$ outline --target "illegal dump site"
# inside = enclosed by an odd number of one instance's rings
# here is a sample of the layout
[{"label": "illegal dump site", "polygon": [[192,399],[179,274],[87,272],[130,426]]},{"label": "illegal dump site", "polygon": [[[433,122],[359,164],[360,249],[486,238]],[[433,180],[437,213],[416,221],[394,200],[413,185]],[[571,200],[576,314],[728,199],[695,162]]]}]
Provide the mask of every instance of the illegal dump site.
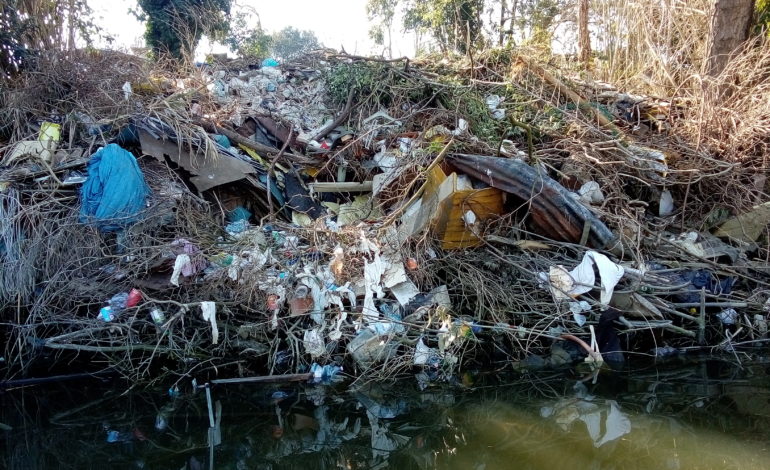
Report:
[{"label": "illegal dump site", "polygon": [[[706,351],[744,358],[766,341],[770,291],[767,226],[770,216],[765,160],[767,80],[760,66],[738,86],[728,67],[710,93],[693,96],[648,97],[589,80],[520,53],[492,51],[476,57],[383,60],[319,51],[290,62],[227,60],[201,64],[183,73],[168,72],[139,57],[105,50],[43,54],[2,93],[0,116],[0,300],[2,304],[3,367],[7,379],[75,371],[109,371],[141,384],[257,377],[375,380],[416,375],[421,382],[450,381],[466,370],[532,370],[586,362],[594,368],[640,356],[663,357]],[[745,58],[767,65],[768,57]]]}]

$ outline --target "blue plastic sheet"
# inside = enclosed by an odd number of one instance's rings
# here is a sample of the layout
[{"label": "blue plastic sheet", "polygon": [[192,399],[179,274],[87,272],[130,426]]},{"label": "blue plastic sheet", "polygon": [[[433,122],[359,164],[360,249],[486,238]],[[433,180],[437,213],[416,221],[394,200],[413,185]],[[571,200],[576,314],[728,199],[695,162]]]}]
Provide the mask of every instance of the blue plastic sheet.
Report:
[{"label": "blue plastic sheet", "polygon": [[242,206],[238,206],[227,214],[227,220],[230,222],[237,222],[243,220],[247,221],[251,218],[252,214],[249,210]]},{"label": "blue plastic sheet", "polygon": [[145,205],[149,191],[141,171],[134,156],[116,144],[110,144],[96,152],[91,158],[88,164],[88,178],[81,188],[81,202],[80,219],[81,223],[94,224],[103,232],[116,231],[135,221]]},{"label": "blue plastic sheet", "polygon": [[262,67],[278,67],[279,63],[276,59],[272,58],[267,58],[262,61]]}]

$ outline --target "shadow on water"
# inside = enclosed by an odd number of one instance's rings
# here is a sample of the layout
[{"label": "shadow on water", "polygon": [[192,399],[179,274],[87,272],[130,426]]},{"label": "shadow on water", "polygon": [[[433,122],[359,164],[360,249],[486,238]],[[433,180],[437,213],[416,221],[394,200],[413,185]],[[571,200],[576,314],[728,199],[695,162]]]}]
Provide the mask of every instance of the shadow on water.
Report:
[{"label": "shadow on water", "polygon": [[318,468],[376,469],[380,468],[519,469],[770,469],[770,365],[759,363],[742,368],[714,359],[653,366],[635,370],[603,371],[595,381],[571,371],[520,377],[480,376],[463,378],[468,387],[429,386],[421,390],[416,381],[387,385],[371,384],[352,391],[343,386],[270,386],[243,385],[212,388],[212,409],[215,427],[211,428],[205,392],[187,393],[175,399],[162,392],[120,393],[114,384],[109,388],[86,383],[10,391],[0,396],[3,445],[0,449],[0,464],[7,469],[172,469],[176,470]]}]

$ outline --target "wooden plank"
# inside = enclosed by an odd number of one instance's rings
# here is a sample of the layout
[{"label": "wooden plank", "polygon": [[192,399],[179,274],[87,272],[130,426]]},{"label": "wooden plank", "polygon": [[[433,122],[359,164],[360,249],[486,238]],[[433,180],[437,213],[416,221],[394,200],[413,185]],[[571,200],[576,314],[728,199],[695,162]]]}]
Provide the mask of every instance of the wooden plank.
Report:
[{"label": "wooden plank", "polygon": [[373,189],[373,181],[365,181],[361,182],[318,182],[309,184],[310,193],[325,193],[348,192],[371,192]]},{"label": "wooden plank", "polygon": [[211,380],[210,384],[228,384],[251,383],[273,383],[296,382],[307,381],[314,375],[311,373],[305,373],[303,374],[296,374],[276,375],[238,378],[220,379]]}]

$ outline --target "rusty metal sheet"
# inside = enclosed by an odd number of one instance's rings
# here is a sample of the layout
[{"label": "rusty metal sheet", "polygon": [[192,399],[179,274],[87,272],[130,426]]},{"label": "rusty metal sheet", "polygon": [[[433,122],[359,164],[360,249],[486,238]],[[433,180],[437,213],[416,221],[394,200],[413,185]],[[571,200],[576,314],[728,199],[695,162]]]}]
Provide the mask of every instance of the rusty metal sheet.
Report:
[{"label": "rusty metal sheet", "polygon": [[529,210],[535,230],[551,239],[575,243],[580,241],[586,222],[591,226],[587,244],[597,249],[608,248],[615,242],[616,238],[609,228],[562,186],[543,172],[519,160],[504,158],[474,155],[456,154],[447,157],[447,161],[458,170],[493,187],[512,194],[529,203]]},{"label": "rusty metal sheet", "polygon": [[258,116],[254,119],[278,140],[280,141],[280,144],[285,144],[287,140],[291,138],[288,146],[292,146],[296,144],[295,137],[291,131],[291,129],[282,123],[266,116]]}]

